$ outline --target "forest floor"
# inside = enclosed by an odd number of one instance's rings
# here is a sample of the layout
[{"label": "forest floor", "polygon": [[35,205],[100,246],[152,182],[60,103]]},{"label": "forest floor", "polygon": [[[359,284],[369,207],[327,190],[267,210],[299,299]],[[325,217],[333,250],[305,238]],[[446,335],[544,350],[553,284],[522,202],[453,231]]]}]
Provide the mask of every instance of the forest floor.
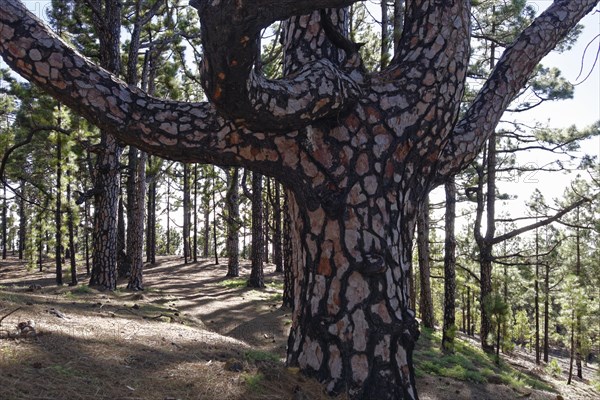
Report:
[{"label": "forest floor", "polygon": [[[0,400],[35,399],[288,399],[299,400],[328,399],[319,384],[283,364],[291,319],[290,310],[281,308],[282,276],[274,273],[272,264],[265,268],[266,289],[262,290],[247,288],[244,282],[250,272],[248,263],[241,263],[240,278],[225,278],[226,266],[209,260],[185,265],[181,258],[167,257],[145,270],[145,291],[136,293],[120,290],[111,293],[97,291],[82,284],[72,287],[55,285],[51,264],[42,272],[27,270],[25,264],[14,259],[0,260]],[[498,399],[559,399],[584,400],[600,398],[600,393],[594,390],[589,378],[597,375],[597,363],[584,367],[584,380],[575,379],[572,385],[566,386],[567,358],[557,357],[562,371],[555,377],[548,375],[543,368],[535,365],[531,353],[519,350],[508,356],[497,367],[466,338],[459,339],[456,356],[446,357],[439,353],[438,333],[424,331],[415,355],[419,396],[422,400]],[[27,320],[35,323],[35,335],[15,338],[19,322],[26,332]],[[87,278],[82,275],[79,282],[87,283]]]}]

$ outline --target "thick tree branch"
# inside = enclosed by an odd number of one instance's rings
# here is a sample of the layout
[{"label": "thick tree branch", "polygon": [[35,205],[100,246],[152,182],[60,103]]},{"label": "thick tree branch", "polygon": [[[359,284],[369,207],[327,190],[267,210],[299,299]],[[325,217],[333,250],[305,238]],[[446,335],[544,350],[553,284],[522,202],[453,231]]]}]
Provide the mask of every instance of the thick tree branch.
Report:
[{"label": "thick tree branch", "polygon": [[457,125],[442,153],[439,173],[441,178],[456,172],[472,161],[496,127],[503,113],[525,83],[541,59],[553,49],[569,32],[576,24],[598,4],[598,0],[583,0],[579,1],[557,0],[535,20],[532,24],[522,32],[516,40],[502,55],[491,75],[462,119]]},{"label": "thick tree branch", "polygon": [[[107,129],[124,142],[147,152],[167,158],[181,161],[243,166],[257,170],[264,174],[277,176],[282,182],[293,178],[297,185],[301,178],[293,171],[298,167],[299,135],[256,133],[237,128],[235,124],[219,116],[214,107],[208,103],[190,103],[156,99],[136,88],[125,83],[85,58],[67,45],[31,13],[17,0],[4,0],[0,12],[0,54],[7,64],[26,79],[35,83],[47,92],[102,129]],[[282,153],[295,152],[292,158],[286,158]]]},{"label": "thick tree branch", "polygon": [[227,1],[216,2],[202,1],[191,2],[199,10],[204,55],[202,70],[203,86],[208,97],[218,111],[241,127],[257,130],[288,132],[293,129],[301,129],[309,125],[315,120],[336,116],[356,103],[361,92],[359,85],[352,77],[329,60],[318,60],[304,66],[295,75],[279,80],[268,80],[254,67],[258,51],[261,30],[273,22],[290,16],[311,11],[317,7],[316,2],[333,6],[348,5],[351,1],[331,1],[272,2],[258,1],[253,2]]},{"label": "thick tree branch", "polygon": [[572,210],[585,203],[592,200],[588,198],[582,198],[554,215],[550,217],[535,223],[513,230],[502,235],[497,236],[488,241],[493,244],[497,244],[501,242],[509,239],[519,235],[523,233],[534,229],[540,227],[545,226],[559,219],[566,214]]}]

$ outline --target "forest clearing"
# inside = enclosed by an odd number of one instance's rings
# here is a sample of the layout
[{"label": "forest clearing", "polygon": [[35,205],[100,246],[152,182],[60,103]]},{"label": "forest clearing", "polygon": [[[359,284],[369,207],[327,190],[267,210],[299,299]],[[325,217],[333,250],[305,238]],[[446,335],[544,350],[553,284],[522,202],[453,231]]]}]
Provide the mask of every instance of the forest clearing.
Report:
[{"label": "forest clearing", "polygon": [[[281,307],[282,275],[274,272],[274,265],[266,265],[266,289],[258,290],[246,287],[245,278],[250,274],[248,263],[242,263],[240,280],[225,277],[226,265],[215,265],[211,259],[185,265],[180,257],[160,257],[157,264],[146,269],[148,289],[142,293],[125,291],[101,292],[86,286],[55,287],[52,271],[30,273],[22,262],[12,259],[0,261],[0,318],[18,309],[0,322],[0,398],[8,400],[65,399],[145,399],[149,400],[194,399],[282,399],[307,400],[328,398],[321,385],[284,366],[285,350],[290,323],[290,310]],[[504,355],[500,366],[478,349],[476,341],[464,335],[459,336],[457,355],[446,372],[431,370],[432,365],[444,366],[438,339],[427,331],[417,347],[417,386],[422,400],[549,399],[585,400],[597,398],[600,394],[587,378],[566,386],[568,359],[564,354],[554,356],[563,371],[555,376],[536,364],[533,352],[519,349]],[[17,332],[17,324],[28,321],[35,322],[35,336],[8,338],[8,334]],[[585,365],[584,375],[590,377],[596,374],[599,365],[596,361]],[[460,376],[456,366],[465,364],[465,359],[472,362]]]}]

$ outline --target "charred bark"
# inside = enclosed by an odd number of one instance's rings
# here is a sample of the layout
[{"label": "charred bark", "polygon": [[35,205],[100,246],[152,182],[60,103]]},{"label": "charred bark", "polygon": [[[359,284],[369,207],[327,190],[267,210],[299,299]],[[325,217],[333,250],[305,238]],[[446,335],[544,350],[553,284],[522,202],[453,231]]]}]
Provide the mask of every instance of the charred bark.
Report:
[{"label": "charred bark", "polygon": [[257,173],[252,173],[252,240],[251,263],[251,273],[248,282],[248,286],[252,287],[261,288],[265,287],[263,266],[264,258],[264,231],[263,216],[264,214],[263,207],[262,188],[263,176]]},{"label": "charred bark", "polygon": [[[345,10],[312,11],[349,5],[353,0],[221,2],[194,1],[200,13],[204,51],[203,86],[211,103],[188,103],[156,99],[125,84],[78,55],[38,23],[16,0],[5,0],[0,11],[0,51],[7,64],[94,123],[146,151],[182,161],[241,166],[278,179],[289,192],[293,245],[294,309],[287,361],[326,384],[330,393],[347,392],[352,399],[416,399],[412,353],[419,332],[408,301],[412,246],[417,210],[430,188],[467,165],[484,145],[510,100],[517,94],[541,58],[598,2],[589,0],[574,2],[559,0],[542,13],[509,47],[463,119],[457,123],[469,56],[469,2],[407,2],[402,36],[390,66],[378,73],[366,74],[352,44],[345,43],[340,28],[344,26]],[[274,21],[284,20],[284,79],[269,81],[254,67],[259,31]]]},{"label": "charred bark", "polygon": [[240,225],[239,206],[239,168],[232,168],[227,171],[228,184],[225,201],[225,205],[227,216],[227,240],[226,244],[228,259],[228,271],[226,276],[231,277],[239,277],[239,229]]},{"label": "charred bark", "polygon": [[[445,185],[446,204],[445,221],[445,237],[444,260],[444,314],[442,340],[442,348],[446,351],[453,351],[453,344],[457,329],[455,324],[456,300],[456,270],[455,272],[456,258],[455,251],[456,247],[455,228],[456,206],[456,186],[454,178],[450,178]],[[464,312],[463,314],[463,325],[464,323]]]}]

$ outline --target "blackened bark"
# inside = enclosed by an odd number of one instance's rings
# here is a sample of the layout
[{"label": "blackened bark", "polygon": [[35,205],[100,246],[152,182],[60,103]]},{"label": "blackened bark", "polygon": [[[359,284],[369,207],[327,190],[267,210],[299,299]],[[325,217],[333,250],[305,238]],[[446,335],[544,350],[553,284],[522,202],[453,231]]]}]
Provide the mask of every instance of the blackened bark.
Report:
[{"label": "blackened bark", "polygon": [[263,178],[261,174],[253,173],[252,176],[252,243],[251,266],[251,273],[248,282],[248,286],[259,288],[264,288],[263,256],[264,248],[263,241],[264,237],[263,228],[263,213],[262,184]]},{"label": "blackened bark", "polygon": [[227,220],[227,238],[226,247],[228,259],[228,269],[226,277],[239,277],[239,229],[240,225],[239,206],[239,168],[232,168],[227,171],[227,191],[225,200],[225,204]]},{"label": "blackened bark", "polygon": [[549,310],[550,288],[550,264],[546,262],[545,266],[544,285],[544,336],[543,355],[543,359],[546,364],[549,360],[548,356],[549,348]]},{"label": "blackened bark", "polygon": [[[62,164],[62,137],[60,133],[56,133],[57,137],[56,152],[56,185],[55,222],[55,255],[56,277],[56,281],[57,285],[63,285],[62,268],[63,247],[62,242]],[[58,111],[59,113],[58,122],[58,126],[61,127],[61,108],[59,103]],[[6,249],[6,244],[4,249]]]},{"label": "blackened bark", "polygon": [[273,205],[273,218],[274,222],[273,245],[273,261],[275,265],[275,271],[280,273],[284,271],[283,261],[282,238],[282,222],[281,199],[281,193],[280,184],[276,181],[274,181],[275,191]]},{"label": "blackened bark", "polygon": [[270,203],[269,198],[271,191],[271,184],[270,179],[267,177],[263,179],[266,181],[266,199],[263,199],[263,209],[264,213],[263,217],[264,229],[263,227],[264,239],[263,244],[264,248],[263,255],[263,259],[264,263],[269,264],[269,253],[270,231],[270,219],[271,215],[270,210]]},{"label": "blackened bark", "polygon": [[146,152],[139,152],[139,158],[136,163],[135,180],[134,188],[136,195],[136,199],[133,204],[132,217],[130,224],[132,226],[130,239],[131,243],[130,249],[131,271],[127,288],[136,291],[144,289],[143,280],[143,254],[144,232],[145,199],[146,189]]},{"label": "blackened bark", "polygon": [[[122,267],[120,262],[118,267],[119,273],[119,277],[127,277],[131,275],[132,259],[134,251],[133,247],[134,225],[135,205],[138,201],[136,189],[137,185],[136,182],[138,166],[138,149],[130,145],[127,160],[128,158],[127,179],[126,191],[127,197],[127,208],[126,249],[126,262]],[[121,205],[123,202],[121,198],[119,208],[119,215],[121,215]],[[119,216],[119,226],[121,219]]]},{"label": "blackened bark", "polygon": [[118,231],[118,208],[120,192],[119,159],[122,150],[114,136],[106,132],[101,132],[102,151],[98,156],[96,171],[97,170],[95,186],[103,190],[95,196],[92,265],[92,269],[90,281],[90,286],[97,286],[102,289],[115,290],[117,281]]},{"label": "blackened bark", "polygon": [[[112,290],[116,289],[117,267],[117,258],[120,254],[118,250],[118,206],[120,194],[120,184],[119,161],[122,150],[121,146],[113,135],[114,129],[101,129],[100,151],[97,157],[96,166],[96,175],[94,185],[99,192],[95,195],[94,212],[94,227],[92,251],[93,264],[90,282],[90,286],[97,286],[103,289]],[[121,3],[107,0],[89,0],[94,3],[97,10],[102,10],[102,18],[96,18],[92,20],[99,43],[100,64],[108,71],[118,76],[121,71],[120,42],[121,20]]]},{"label": "blackened bark", "polygon": [[2,216],[2,259],[7,259],[7,250],[8,246],[7,241],[7,234],[8,216],[7,214],[8,206],[6,189],[6,185],[3,185]]},{"label": "blackened bark", "polygon": [[198,207],[198,164],[195,162],[193,172],[193,236],[192,253],[193,261],[196,262],[198,261]]},{"label": "blackened bark", "polygon": [[535,265],[534,288],[534,306],[535,328],[535,356],[536,364],[540,364],[541,360],[540,335],[540,327],[539,292],[539,279],[540,271],[539,248],[539,234],[536,228],[535,235]]},{"label": "blackened bark", "polygon": [[417,223],[418,235],[418,258],[419,268],[420,290],[419,307],[423,325],[428,328],[433,329],[435,325],[431,288],[430,273],[430,258],[429,235],[429,201],[427,196],[422,204],[418,217]]},{"label": "blackened bark", "polygon": [[214,249],[215,265],[219,265],[218,252],[218,240],[217,229],[218,223],[216,209],[217,209],[216,194],[216,173],[214,165],[212,167],[212,181],[213,185],[212,196],[212,202],[213,224],[213,239]]},{"label": "blackened bark", "polygon": [[[156,264],[156,198],[157,182],[156,184],[157,176],[151,176],[149,180],[147,202],[147,220],[146,224],[147,228],[146,230],[147,234],[146,239],[146,262],[152,264]],[[152,167],[152,157],[148,155],[147,162],[151,169]]]},{"label": "blackened bark", "polygon": [[68,225],[68,235],[70,254],[70,271],[71,279],[70,286],[74,286],[78,284],[77,270],[76,257],[75,234],[74,222],[73,215],[74,212],[71,201],[71,184],[72,184],[69,171],[67,171],[68,180],[67,185],[67,193],[68,217],[67,223]]},{"label": "blackened bark", "polygon": [[183,243],[184,263],[186,264],[190,261],[191,257],[190,238],[191,217],[191,213],[190,178],[190,169],[189,164],[185,163],[183,165]]},{"label": "blackened bark", "polygon": [[291,235],[291,217],[289,207],[287,192],[284,192],[283,221],[283,260],[284,278],[283,301],[283,306],[293,308],[294,306],[294,292],[293,294],[294,286],[294,279],[292,267],[292,263],[293,251],[292,247],[293,243]]},{"label": "blackened bark", "polygon": [[21,261],[23,258],[25,248],[25,244],[27,236],[27,228],[25,199],[27,194],[26,191],[26,181],[23,179],[21,179],[20,188],[19,214],[19,230],[18,237],[19,235],[18,257]]},{"label": "blackened bark", "polygon": [[[131,265],[129,257],[126,253],[126,248],[128,245],[126,242],[127,232],[129,229],[130,217],[128,216],[126,228],[124,202],[121,194],[118,201],[117,218],[117,267],[118,277],[129,277]],[[127,209],[127,214],[129,214],[131,210]]]},{"label": "blackened bark", "polygon": [[[157,100],[127,86],[70,51],[32,19],[15,0],[5,0],[0,11],[0,51],[7,63],[103,128],[113,129],[126,143],[182,161],[205,162],[244,167],[279,178],[294,195],[290,202],[294,254],[303,262],[293,262],[295,280],[293,321],[288,350],[288,363],[326,383],[329,393],[347,391],[350,398],[416,399],[412,354],[419,331],[409,307],[407,275],[411,267],[412,242],[418,207],[434,181],[447,177],[470,162],[494,129],[502,113],[540,60],[597,1],[555,2],[508,48],[491,77],[456,129],[469,55],[469,2],[406,2],[405,27],[393,65],[380,73],[366,76],[351,43],[345,43],[334,30],[344,25],[344,9],[306,14],[315,8],[339,7],[353,3],[349,0],[222,2],[194,1],[201,12],[204,55],[203,87],[213,105]],[[258,34],[264,26],[284,18],[285,80],[268,81],[254,68]]]},{"label": "blackened bark", "polygon": [[456,257],[455,252],[456,246],[455,229],[456,207],[456,186],[454,178],[450,178],[445,185],[446,204],[445,219],[445,237],[444,260],[444,313],[442,343],[442,348],[447,351],[453,351],[453,346],[457,328],[455,324],[456,283],[455,272]]}]

